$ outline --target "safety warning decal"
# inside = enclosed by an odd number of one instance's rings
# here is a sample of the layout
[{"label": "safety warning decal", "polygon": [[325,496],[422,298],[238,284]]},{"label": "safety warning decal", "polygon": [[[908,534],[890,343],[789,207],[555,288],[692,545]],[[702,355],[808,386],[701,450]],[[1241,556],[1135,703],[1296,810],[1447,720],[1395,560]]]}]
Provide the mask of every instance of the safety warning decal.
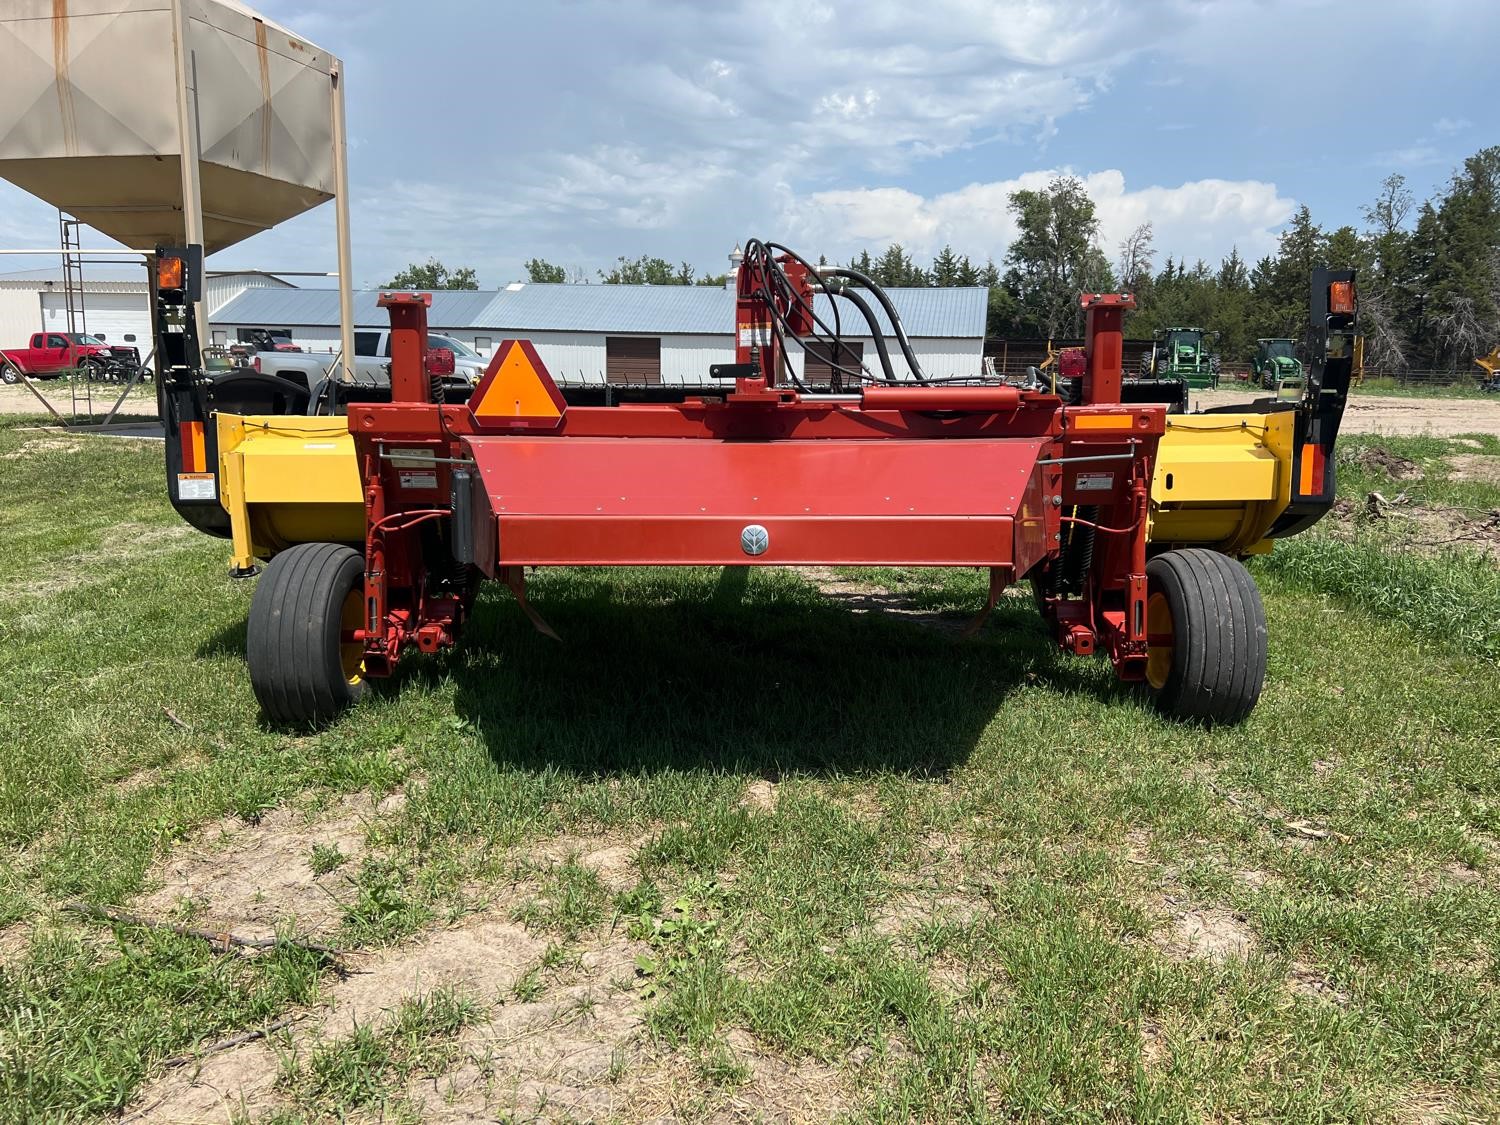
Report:
[{"label": "safety warning decal", "polygon": [[182,473],[177,475],[177,488],[179,501],[213,501],[217,499],[216,479],[213,473]]},{"label": "safety warning decal", "polygon": [[437,477],[435,472],[424,471],[399,470],[398,474],[400,487],[404,489],[437,489]]},{"label": "safety warning decal", "polygon": [[740,346],[749,347],[758,345],[763,346],[769,343],[771,327],[769,323],[761,323],[745,322],[738,325],[738,341]]},{"label": "safety warning decal", "polygon": [[1113,489],[1115,476],[1114,472],[1082,472],[1076,477],[1074,487],[1075,491],[1108,491]]}]

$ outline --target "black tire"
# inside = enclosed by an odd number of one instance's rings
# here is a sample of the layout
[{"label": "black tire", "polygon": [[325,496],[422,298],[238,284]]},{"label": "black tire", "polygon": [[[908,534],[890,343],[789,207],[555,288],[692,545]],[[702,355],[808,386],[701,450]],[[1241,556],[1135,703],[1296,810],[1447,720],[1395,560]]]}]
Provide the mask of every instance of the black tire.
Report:
[{"label": "black tire", "polygon": [[247,633],[247,660],[253,690],[267,719],[277,725],[307,727],[329,723],[360,699],[366,689],[357,645],[341,641],[341,631],[358,626],[362,617],[364,557],[345,545],[330,543],[297,544],[273,558],[258,581],[250,609]]},{"label": "black tire", "polygon": [[86,380],[91,383],[103,381],[105,373],[103,366],[92,360],[84,360],[79,365],[79,370]]},{"label": "black tire", "polygon": [[17,369],[8,364],[0,365],[0,381],[7,385],[15,385],[20,383],[20,377],[17,373]]},{"label": "black tire", "polygon": [[1152,639],[1146,679],[1159,709],[1171,717],[1210,725],[1239,723],[1252,712],[1264,686],[1267,657],[1267,631],[1263,603],[1253,579],[1240,562],[1208,549],[1185,549],[1162,553],[1148,563],[1148,634]]}]

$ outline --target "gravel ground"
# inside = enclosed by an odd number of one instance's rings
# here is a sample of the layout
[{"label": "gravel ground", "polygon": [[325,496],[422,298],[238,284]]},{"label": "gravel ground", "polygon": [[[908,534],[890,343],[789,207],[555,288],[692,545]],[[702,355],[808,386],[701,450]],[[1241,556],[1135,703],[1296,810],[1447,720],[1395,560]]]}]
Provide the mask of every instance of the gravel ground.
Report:
[{"label": "gravel ground", "polygon": [[[0,385],[0,415],[46,413],[46,409],[24,385]],[[72,408],[72,399],[68,382],[61,379],[40,380],[34,385],[59,413],[66,417],[70,415]],[[149,385],[142,389],[138,387],[121,407],[120,415],[156,417],[156,400],[152,389]],[[98,416],[106,415],[122,389],[114,384],[97,384],[92,389],[93,412]],[[83,403],[80,390],[80,410],[83,410]]]},{"label": "gravel ground", "polygon": [[[1355,396],[1350,402],[1342,428],[1346,433],[1374,433],[1446,436],[1472,432],[1500,433],[1500,399],[1405,398],[1396,396]],[[44,410],[24,386],[0,386],[0,414],[37,413]],[[1256,392],[1246,389],[1195,392],[1191,400],[1194,408],[1230,405],[1260,397]],[[148,388],[136,391],[120,410],[121,415],[156,416],[155,397]],[[39,388],[62,414],[67,415],[71,407],[68,384],[55,380],[41,382]],[[95,414],[106,414],[119,391],[106,384],[94,388]]]}]

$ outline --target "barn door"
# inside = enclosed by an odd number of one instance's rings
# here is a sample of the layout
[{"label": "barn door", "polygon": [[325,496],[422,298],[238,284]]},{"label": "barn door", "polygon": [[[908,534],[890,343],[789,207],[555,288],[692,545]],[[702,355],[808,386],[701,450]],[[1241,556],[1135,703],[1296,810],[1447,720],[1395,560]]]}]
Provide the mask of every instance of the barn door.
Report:
[{"label": "barn door", "polygon": [[606,378],[610,384],[661,384],[660,339],[653,337],[606,337]]},{"label": "barn door", "polygon": [[863,356],[863,343],[858,341],[840,343],[836,355],[832,354],[835,349],[809,340],[805,345],[804,380],[810,386],[840,389],[853,389],[859,385],[859,379],[852,373],[859,370]]}]

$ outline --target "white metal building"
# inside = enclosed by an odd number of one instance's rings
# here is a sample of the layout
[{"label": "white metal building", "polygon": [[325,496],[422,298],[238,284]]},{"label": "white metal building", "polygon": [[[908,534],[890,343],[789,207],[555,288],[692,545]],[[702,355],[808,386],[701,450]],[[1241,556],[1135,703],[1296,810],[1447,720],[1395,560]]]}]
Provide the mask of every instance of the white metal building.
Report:
[{"label": "white metal building", "polygon": [[[516,283],[500,291],[442,291],[435,293],[429,320],[431,329],[456,337],[488,356],[503,338],[530,339],[555,378],[564,383],[597,382],[705,383],[709,364],[734,362],[735,293],[730,289],[696,286],[560,285]],[[978,375],[981,371],[988,296],[984,287],[888,289],[924,371],[934,377]],[[334,291],[305,289],[247,290],[221,307],[211,318],[215,343],[234,342],[244,330],[262,328],[285,334],[309,351],[332,352],[338,348],[338,298]],[[853,307],[839,301],[847,358],[878,370],[874,341]],[[356,328],[375,329],[389,326],[388,315],[377,307],[375,290],[355,293]],[[883,313],[880,321],[898,377],[910,374]],[[819,315],[831,325],[834,316],[824,297],[818,297]],[[803,372],[816,381],[817,371]]]},{"label": "white metal building", "polygon": [[[145,354],[149,349],[152,335],[149,302],[149,286],[144,264],[109,263],[84,265],[83,329],[114,344],[133,342]],[[16,346],[25,342],[32,333],[45,330],[66,331],[67,310],[61,266],[52,267],[0,274],[0,346]],[[253,288],[292,288],[291,283],[275,275],[257,271],[209,272],[205,279],[205,302],[209,315],[241,293]]]}]

